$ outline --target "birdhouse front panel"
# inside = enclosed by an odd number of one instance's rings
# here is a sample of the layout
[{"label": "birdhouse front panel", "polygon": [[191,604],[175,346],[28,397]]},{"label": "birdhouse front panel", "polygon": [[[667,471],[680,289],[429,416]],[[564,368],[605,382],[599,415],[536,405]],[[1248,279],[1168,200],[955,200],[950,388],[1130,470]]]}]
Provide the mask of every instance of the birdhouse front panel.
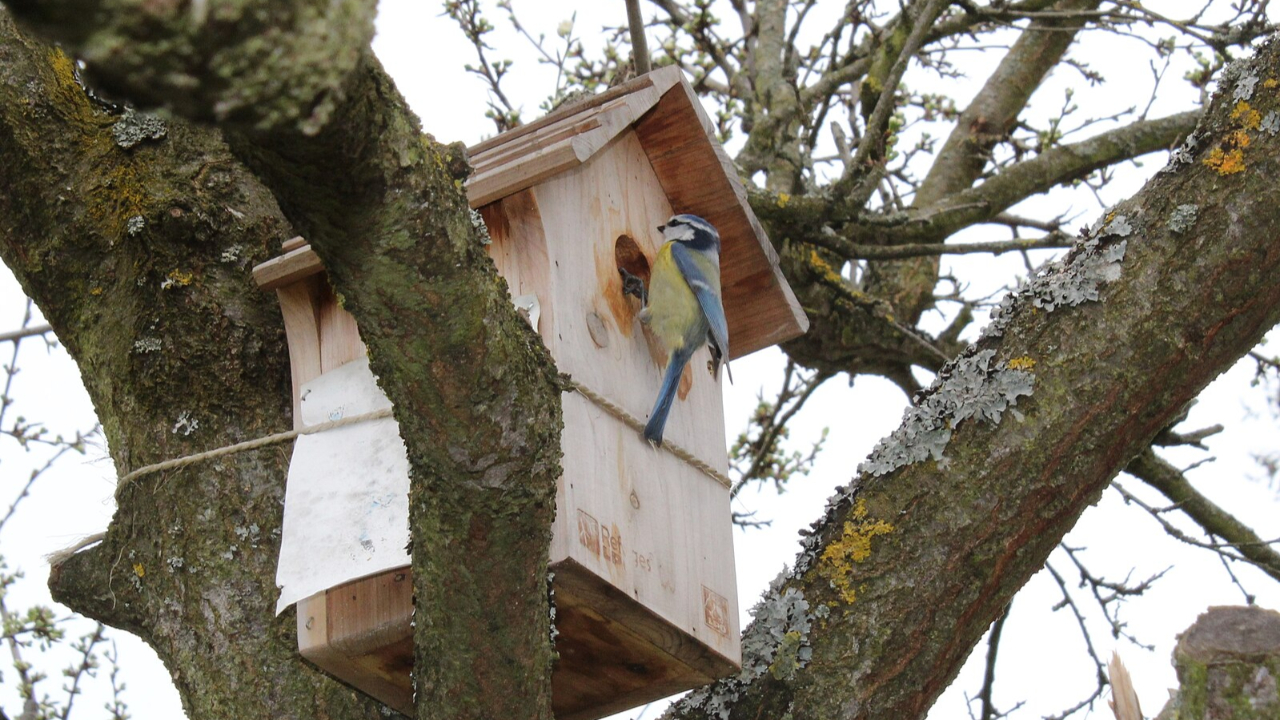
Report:
[{"label": "birdhouse front panel", "polygon": [[[626,131],[588,162],[548,180],[533,189],[544,231],[551,270],[551,306],[556,309],[549,346],[560,370],[619,404],[635,418],[647,418],[660,386],[667,350],[648,334],[638,317],[641,301],[623,294],[618,259],[633,247],[643,255],[632,264],[646,274],[664,240],[657,228],[674,214],[634,132]],[[722,472],[727,469],[721,383],[708,372],[709,351],[702,346],[685,369],[665,436]]]},{"label": "birdhouse front panel", "polygon": [[[587,162],[484,208],[492,240],[491,253],[515,297],[537,294],[542,311],[537,328],[562,371],[638,419],[646,418],[660,386],[666,350],[650,337],[638,317],[640,301],[623,295],[618,266],[627,265],[644,277],[663,240],[657,228],[674,214],[634,132],[626,131]],[[702,672],[708,681],[739,662],[740,653],[728,488],[666,451],[654,449],[633,429],[579,393],[564,395],[563,467],[550,560],[558,573],[587,573],[718,654]],[[705,348],[698,351],[684,373],[665,436],[723,474],[727,471],[721,384],[708,370],[710,355]],[[578,649],[560,648],[568,660]],[[604,658],[582,666],[599,667]]]}]

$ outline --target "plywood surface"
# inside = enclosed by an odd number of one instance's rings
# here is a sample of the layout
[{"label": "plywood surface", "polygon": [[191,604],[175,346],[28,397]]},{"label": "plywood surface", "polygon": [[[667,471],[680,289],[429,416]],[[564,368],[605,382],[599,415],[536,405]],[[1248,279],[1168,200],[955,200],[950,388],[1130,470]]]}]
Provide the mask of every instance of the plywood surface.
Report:
[{"label": "plywood surface", "polygon": [[604,583],[571,560],[554,565],[558,636],[556,648],[560,658],[552,678],[553,704],[557,720],[587,720],[623,710],[685,690],[738,671],[736,664],[706,649],[684,633],[667,625],[637,602]]},{"label": "plywood surface", "polygon": [[[572,560],[553,565],[558,636],[556,649],[560,657],[552,675],[553,709],[557,720],[591,720],[701,685],[737,671],[737,664],[699,644],[687,634],[668,625],[630,597],[602,582]],[[333,588],[298,604],[300,645],[303,655],[321,668],[405,714],[412,715],[412,578],[407,567]]]},{"label": "plywood surface", "polygon": [[[589,100],[472,147],[469,152],[476,173],[466,184],[471,207],[481,208],[533,187],[539,191],[586,164],[608,163],[609,150],[634,131],[670,208],[676,213],[696,213],[716,225],[722,237],[722,280],[732,359],[796,337],[807,330],[808,321],[780,271],[776,254],[747,201],[747,194],[734,165],[716,139],[713,126],[681,70],[667,66]],[[585,213],[592,212],[589,204],[578,208]],[[626,181],[627,192],[638,191]],[[542,203],[544,217],[549,209]]]},{"label": "plywood surface", "polygon": [[[666,349],[650,340],[638,318],[640,302],[622,295],[615,251],[617,237],[629,236],[647,257],[654,258],[663,240],[655,227],[668,219],[672,211],[633,132],[627,131],[588,164],[572,169],[538,186],[533,192],[546,236],[550,296],[540,299],[557,310],[548,345],[559,369],[624,408],[641,421],[648,417],[664,372]],[[666,436],[722,472],[726,470],[721,385],[726,378],[713,378],[708,371],[709,351],[703,346],[692,358],[667,425]]]},{"label": "plywood surface", "polygon": [[562,399],[566,431],[562,441],[564,471],[557,496],[557,510],[550,556],[552,564],[571,560],[649,610],[654,615],[731,662],[740,662],[740,635],[728,490],[669,453],[652,450],[635,431],[626,427],[577,394],[568,392]]}]

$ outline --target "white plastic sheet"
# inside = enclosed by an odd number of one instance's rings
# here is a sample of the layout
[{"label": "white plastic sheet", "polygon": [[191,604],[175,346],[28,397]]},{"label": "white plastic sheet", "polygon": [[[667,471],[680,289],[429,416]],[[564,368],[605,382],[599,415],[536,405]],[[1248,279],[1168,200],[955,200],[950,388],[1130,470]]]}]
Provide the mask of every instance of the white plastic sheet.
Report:
[{"label": "white plastic sheet", "polygon": [[[408,465],[406,451],[394,418],[381,418],[297,438],[288,474],[281,546],[276,582],[282,590],[276,608],[278,614],[298,600],[343,583],[409,564],[408,494]],[[365,358],[329,371],[303,387],[301,405],[302,421],[308,426],[374,411],[392,405],[379,388]]]}]

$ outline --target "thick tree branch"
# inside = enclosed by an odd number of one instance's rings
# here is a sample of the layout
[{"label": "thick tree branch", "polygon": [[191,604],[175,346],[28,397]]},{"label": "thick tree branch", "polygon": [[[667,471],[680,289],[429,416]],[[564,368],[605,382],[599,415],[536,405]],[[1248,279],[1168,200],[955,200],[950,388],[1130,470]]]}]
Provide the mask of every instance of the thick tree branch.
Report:
[{"label": "thick tree branch", "polygon": [[[1189,112],[1158,120],[1141,121],[1081,142],[1056,148],[1005,169],[978,186],[949,197],[941,206],[911,209],[890,215],[862,215],[825,195],[784,196],[756,190],[751,197],[752,206],[781,250],[782,266],[811,320],[810,333],[784,346],[789,355],[808,367],[883,375],[892,379],[909,378],[909,364],[929,365],[931,361],[901,335],[863,312],[843,313],[840,297],[824,283],[821,268],[840,267],[844,262],[875,256],[878,260],[901,255],[911,256],[970,225],[997,220],[1009,207],[1034,194],[1119,161],[1168,147],[1193,129],[1199,113]],[[871,262],[861,289],[871,302],[896,301],[885,307],[902,325],[912,324],[912,317],[896,304],[919,310],[914,288],[935,289],[937,278],[932,264],[913,264],[915,278],[897,278],[889,287],[908,288],[886,296],[880,291],[888,281],[884,275],[901,271],[880,262]],[[823,260],[815,265],[813,247],[825,249]],[[841,234],[832,233],[832,227],[842,228]]]},{"label": "thick tree branch", "polygon": [[[1280,171],[1280,137],[1253,130],[1239,171],[1225,173],[1212,152],[1239,140],[1232,85],[1226,86],[1200,128],[1195,160],[1155,177],[1134,199],[1120,204],[1073,253],[1002,305],[981,341],[940,374],[940,384],[919,397],[904,426],[876,449],[853,483],[834,498],[789,575],[767,594],[746,637],[745,674],[690,696],[674,713],[683,717],[715,717],[718,706],[729,706],[731,718],[794,717],[914,718],[922,716],[1011,597],[1042,565],[1059,540],[1115,477],[1209,382],[1254,346],[1280,319],[1280,248],[1266,229],[1280,221],[1280,190],[1271,179]],[[1268,44],[1237,77],[1280,76],[1280,43]],[[1195,223],[1169,222],[1176,209],[1192,203],[1199,209]],[[1275,96],[1253,95],[1264,114],[1280,107]]]},{"label": "thick tree branch", "polygon": [[134,0],[107,3],[88,0],[9,0],[5,3],[17,17],[63,45],[87,63],[87,73],[97,88],[142,106],[165,106],[184,116],[259,130],[293,127],[312,134],[322,127],[346,96],[345,85],[373,36],[374,0],[341,0],[334,2],[259,0],[235,3],[162,3]]},{"label": "thick tree branch", "polygon": [[[1109,165],[1170,147],[1193,130],[1201,114],[1195,110],[1155,120],[1139,121],[1074,144],[1053,148],[1036,157],[1006,168],[976,187],[950,195],[933,207],[912,208],[892,215],[855,216],[850,212],[841,212],[828,197],[817,196],[788,197],[786,201],[763,191],[754,191],[750,200],[758,215],[769,223],[771,234],[833,250],[846,259],[895,257],[894,246],[937,242],[973,225],[997,220],[1010,207],[1030,197]],[[841,224],[843,232],[837,236],[821,228]],[[879,245],[884,250],[870,251]],[[921,254],[913,251],[903,256]]]},{"label": "thick tree branch", "polygon": [[[19,35],[6,12],[0,13],[0,202],[0,256],[39,306],[79,366],[100,419],[116,466],[122,473],[132,468],[284,429],[289,425],[288,365],[277,302],[254,287],[248,270],[291,231],[270,194],[232,156],[215,131],[151,119],[139,143],[140,118],[104,112],[75,82],[73,62],[59,51]],[[54,564],[49,584],[54,597],[80,612],[143,636],[170,668],[190,718],[381,717],[381,707],[304,664],[297,654],[294,614],[273,615],[275,563],[288,453],[272,447],[148,478],[117,488],[117,511],[104,541]]]},{"label": "thick tree branch", "polygon": [[352,100],[340,106],[325,129],[310,137],[295,132],[233,137],[233,145],[274,191],[284,209],[316,249],[369,346],[372,366],[393,403],[410,459],[415,598],[415,672],[419,715],[437,717],[550,717],[550,614],[545,589],[547,555],[560,453],[559,385],[545,347],[513,310],[506,287],[486,254],[460,186],[467,170],[460,147],[445,148],[422,136],[418,123],[370,51],[349,84]]},{"label": "thick tree branch", "polygon": [[976,187],[941,200],[933,207],[921,211],[929,216],[929,222],[919,225],[908,223],[895,239],[934,237],[944,237],[972,224],[989,220],[1026,198],[1046,191],[1057,185],[1085,176],[1098,169],[1152,152],[1169,149],[1194,129],[1201,114],[1197,111],[1189,111],[1155,120],[1138,121],[1081,142],[1049,149],[1036,157],[1005,169]]},{"label": "thick tree branch", "polygon": [[[949,195],[968,188],[981,174],[988,161],[991,149],[1008,134],[1031,96],[1047,75],[1061,60],[1085,21],[1082,16],[1063,20],[1037,20],[1021,33],[1013,46],[960,117],[913,199],[913,205],[923,207],[934,205]],[[1102,0],[1064,0],[1056,6],[1065,9],[1096,8]]]}]

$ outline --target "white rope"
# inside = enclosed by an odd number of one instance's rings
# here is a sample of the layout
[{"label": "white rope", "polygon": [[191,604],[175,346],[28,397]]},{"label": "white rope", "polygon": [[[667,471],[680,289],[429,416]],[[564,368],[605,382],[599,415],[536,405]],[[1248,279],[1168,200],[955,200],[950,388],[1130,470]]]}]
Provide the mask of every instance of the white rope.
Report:
[{"label": "white rope", "polygon": [[[123,485],[137,478],[160,471],[185,467],[201,461],[288,441],[300,436],[318,433],[357,423],[393,416],[391,407],[302,428],[279,433],[149,465],[134,470],[120,478],[119,485]],[[628,413],[621,407],[577,381],[569,379],[570,387],[609,414],[637,432],[643,432],[644,423]],[[661,447],[690,466],[702,472],[726,488],[731,488],[732,482],[728,477],[678,445],[666,439]]]},{"label": "white rope", "polygon": [[292,440],[299,436],[314,434],[365,421],[391,417],[392,409],[388,407],[378,410],[330,421],[299,429],[278,433],[247,441],[157,463],[139,468],[123,476],[119,481],[121,485],[139,477],[159,471],[183,467],[205,460]]},{"label": "white rope", "polygon": [[[637,432],[644,432],[644,423],[629,414],[626,410],[582,384],[571,378],[568,381],[572,389],[582,395],[605,411]],[[707,475],[727,489],[731,488],[732,482],[728,477],[678,445],[668,440],[664,440],[661,447],[685,463]]]}]

